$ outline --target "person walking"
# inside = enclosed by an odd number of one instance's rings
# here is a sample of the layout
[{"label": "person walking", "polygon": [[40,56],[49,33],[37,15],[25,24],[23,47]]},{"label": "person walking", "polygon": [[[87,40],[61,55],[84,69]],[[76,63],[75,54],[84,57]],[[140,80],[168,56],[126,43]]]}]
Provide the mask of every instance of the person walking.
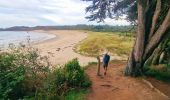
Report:
[{"label": "person walking", "polygon": [[107,72],[107,68],[110,60],[110,54],[109,56],[108,51],[104,54],[103,59],[103,64],[104,70],[104,74],[105,76]]}]

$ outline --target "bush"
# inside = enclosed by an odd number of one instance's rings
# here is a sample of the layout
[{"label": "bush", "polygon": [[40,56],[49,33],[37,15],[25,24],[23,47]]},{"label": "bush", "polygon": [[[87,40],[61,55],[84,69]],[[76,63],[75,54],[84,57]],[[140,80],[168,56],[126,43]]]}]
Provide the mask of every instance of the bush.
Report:
[{"label": "bush", "polygon": [[0,99],[22,99],[26,96],[34,96],[36,92],[42,84],[44,77],[47,73],[49,65],[47,58],[41,57],[38,52],[38,50],[30,47],[19,47],[17,48],[13,46],[14,47],[10,49],[6,52],[1,52],[0,55]]},{"label": "bush", "polygon": [[148,76],[156,78],[158,80],[159,80],[170,83],[170,67],[166,66],[162,67],[164,68],[159,69],[149,68],[145,68],[146,72],[145,74]]},{"label": "bush", "polygon": [[1,52],[0,55],[0,100],[7,99],[15,99],[13,100],[20,99],[44,99],[48,100],[59,99],[64,99],[64,96],[71,91],[76,90],[83,89],[81,88],[85,89],[91,85],[91,83],[88,78],[84,71],[79,64],[78,60],[74,59],[69,62],[63,66],[55,68],[54,70],[48,68],[51,67],[47,57],[43,57],[39,54],[38,50],[30,47],[20,47],[18,48],[14,47],[12,48],[6,52]]},{"label": "bush", "polygon": [[[70,87],[74,88],[85,87],[89,87],[90,85],[91,82],[89,80],[83,69],[79,64],[78,60],[77,59],[73,59],[73,60],[69,62],[64,66],[65,74],[67,81],[67,85]],[[87,86],[88,84],[89,86]]]},{"label": "bush", "polygon": [[[59,67],[61,68],[56,68],[54,71],[49,74],[45,84],[44,83],[44,88],[42,89],[44,94],[43,95],[46,99],[50,99],[55,98],[63,99],[66,94],[70,92],[69,91],[85,88],[87,88],[91,86],[91,82],[87,76],[84,71],[79,64],[78,60],[77,59],[73,59],[63,66]],[[41,95],[40,97],[42,97],[42,94]]]}]

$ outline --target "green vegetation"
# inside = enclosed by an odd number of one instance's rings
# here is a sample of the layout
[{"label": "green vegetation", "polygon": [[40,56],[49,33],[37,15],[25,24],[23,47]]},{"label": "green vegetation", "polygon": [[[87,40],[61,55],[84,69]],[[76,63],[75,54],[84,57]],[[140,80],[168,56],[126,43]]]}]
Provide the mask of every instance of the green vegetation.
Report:
[{"label": "green vegetation", "polygon": [[[160,47],[157,48],[151,57],[145,65],[145,68],[146,72],[145,72],[147,76],[157,78],[155,79],[170,83],[170,59],[169,61],[170,57],[170,51],[169,51],[170,49],[168,45],[169,45],[168,42],[169,44],[169,39],[167,43],[166,41],[164,45],[166,44],[166,47],[164,47],[161,43],[161,50]],[[163,46],[163,50],[162,48]]]},{"label": "green vegetation", "polygon": [[26,48],[20,47],[22,48],[15,48],[15,47],[8,51],[10,52],[6,52],[0,53],[0,99],[16,99],[23,98],[28,95],[31,96],[35,96],[36,94],[36,93],[42,85],[42,83],[44,79],[43,77],[47,75],[49,65],[47,60],[45,57],[41,57],[38,53],[38,50],[37,50],[33,48]]},{"label": "green vegetation", "polygon": [[155,79],[159,80],[170,83],[170,65],[166,64],[168,65],[164,65],[160,66],[162,65],[157,66],[147,67],[145,68],[146,72],[145,73],[147,76],[157,78]]},{"label": "green vegetation", "polygon": [[[64,65],[59,68],[54,69],[50,74],[49,74],[41,93],[39,97],[42,98],[46,98],[47,100],[56,98],[61,99],[62,99],[66,96],[67,97],[71,95],[73,96],[73,94],[70,94],[70,91],[74,92],[79,90],[80,89],[85,89],[91,86],[91,82],[88,78],[84,71],[79,64],[77,60],[78,59],[73,59],[73,60]],[[68,95],[66,94],[69,93]],[[78,95],[77,93],[76,95]],[[80,95],[82,95],[81,93]]]},{"label": "green vegetation", "polygon": [[84,55],[91,56],[101,55],[105,49],[109,50],[111,53],[111,54],[115,55],[116,54],[120,56],[123,55],[128,55],[131,50],[133,42],[133,37],[131,36],[124,36],[126,35],[119,32],[112,33],[100,32],[88,32],[89,34],[87,38],[81,42],[76,46],[75,51],[79,53]]},{"label": "green vegetation", "polygon": [[[48,67],[52,67],[48,61],[48,57],[42,57],[38,52],[38,50],[30,47],[25,47],[15,48],[15,47],[13,48],[7,52],[1,52],[0,55],[0,99],[31,99],[29,100],[38,99],[52,100],[55,99],[62,99],[71,97],[72,99],[75,96],[79,98],[78,100],[82,100],[83,99],[86,92],[83,92],[83,90],[86,91],[86,90],[89,86],[90,88],[91,82],[80,65],[77,59],[74,59],[63,66],[57,66],[57,68],[51,69]],[[77,91],[82,91],[80,92],[75,92]]]},{"label": "green vegetation", "polygon": [[86,94],[89,92],[86,90],[80,90],[76,91],[74,90],[69,92],[68,92],[64,99],[67,100],[85,100],[86,98]]},{"label": "green vegetation", "polygon": [[132,25],[126,26],[117,26],[103,25],[98,25],[96,26],[92,26],[90,30],[92,31],[101,32],[123,32],[121,33],[131,32],[135,33],[135,26],[130,26]]}]

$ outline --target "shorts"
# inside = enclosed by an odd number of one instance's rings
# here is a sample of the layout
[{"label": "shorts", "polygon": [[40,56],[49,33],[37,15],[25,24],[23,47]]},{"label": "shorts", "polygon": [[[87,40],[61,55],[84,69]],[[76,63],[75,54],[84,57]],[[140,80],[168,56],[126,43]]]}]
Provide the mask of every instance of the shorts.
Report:
[{"label": "shorts", "polygon": [[105,68],[108,67],[108,64],[103,64],[104,69]]}]

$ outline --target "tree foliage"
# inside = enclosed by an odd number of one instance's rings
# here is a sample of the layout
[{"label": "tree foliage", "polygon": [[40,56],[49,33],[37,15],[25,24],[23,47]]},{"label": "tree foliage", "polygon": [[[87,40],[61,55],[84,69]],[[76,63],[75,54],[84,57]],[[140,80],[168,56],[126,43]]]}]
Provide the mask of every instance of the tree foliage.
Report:
[{"label": "tree foliage", "polygon": [[101,22],[108,17],[111,18],[117,18],[115,19],[119,18],[124,15],[128,15],[126,17],[126,19],[133,23],[136,23],[137,15],[137,4],[136,0],[82,0],[84,1],[91,2],[91,6],[90,4],[86,9],[86,12],[90,12],[90,15],[86,17],[90,21],[98,20],[97,21],[97,22]]}]

